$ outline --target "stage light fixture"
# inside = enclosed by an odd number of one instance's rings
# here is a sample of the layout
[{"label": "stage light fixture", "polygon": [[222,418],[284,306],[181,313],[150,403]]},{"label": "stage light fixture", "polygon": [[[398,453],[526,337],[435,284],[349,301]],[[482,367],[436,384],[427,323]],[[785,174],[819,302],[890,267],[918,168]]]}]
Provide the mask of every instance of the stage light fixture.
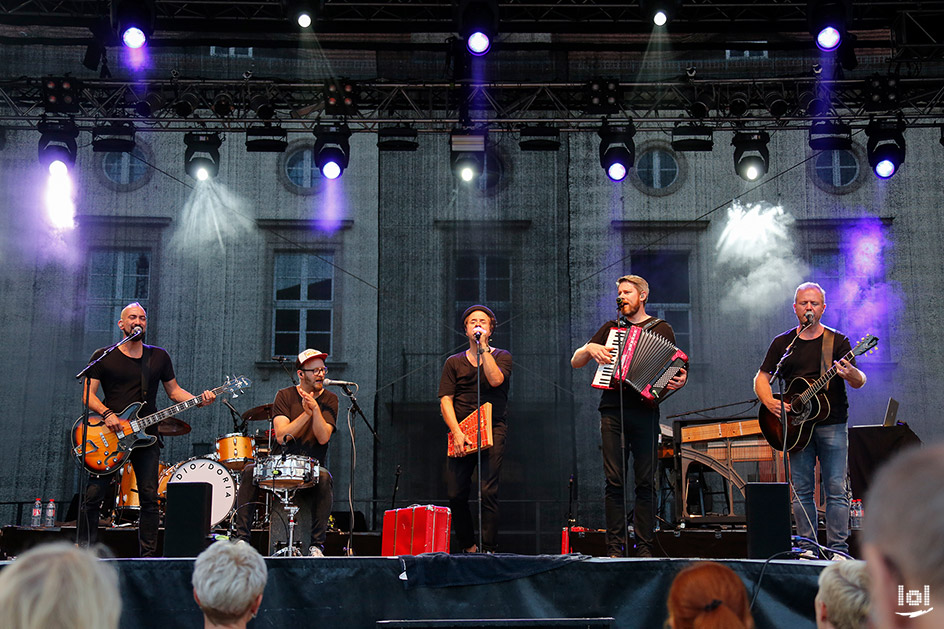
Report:
[{"label": "stage light fixture", "polygon": [[530,125],[521,128],[519,139],[519,148],[523,151],[558,151],[560,147],[560,129],[547,125]]},{"label": "stage light fixture", "polygon": [[219,151],[222,141],[220,134],[215,132],[187,132],[184,141],[186,146],[185,157],[185,169],[188,175],[200,181],[204,181],[211,177],[216,177],[219,171],[220,156]]},{"label": "stage light fixture", "polygon": [[121,123],[117,122],[100,125],[93,128],[92,133],[92,146],[93,152],[122,152],[131,153],[135,146],[135,127],[130,123]]},{"label": "stage light fixture", "polygon": [[212,106],[213,112],[220,118],[226,117],[232,114],[235,109],[235,104],[232,95],[226,92],[220,92],[214,99]]},{"label": "stage light fixture", "polygon": [[155,0],[120,0],[112,3],[112,17],[113,25],[123,45],[129,48],[138,49],[146,45],[154,31],[156,15]]},{"label": "stage light fixture", "polygon": [[899,77],[895,74],[881,75],[876,73],[866,79],[864,88],[865,94],[865,109],[873,112],[884,111],[894,111],[900,107],[900,100]]},{"label": "stage light fixture", "polygon": [[465,43],[468,52],[475,56],[482,56],[488,53],[498,33],[499,25],[499,5],[498,0],[459,0],[456,19],[459,34]]},{"label": "stage light fixture", "polygon": [[396,152],[404,152],[417,151],[419,144],[417,139],[418,134],[416,129],[405,125],[384,126],[378,130],[377,147],[379,151]]},{"label": "stage light fixture", "polygon": [[601,139],[599,147],[600,164],[610,179],[614,181],[623,181],[634,164],[635,154],[635,145],[633,139],[635,128],[631,120],[624,126],[612,127],[605,120],[603,126],[598,130],[598,134]]},{"label": "stage light fixture", "polygon": [[282,7],[285,15],[296,23],[301,28],[309,28],[317,17],[320,9],[323,5],[321,1],[303,0],[281,0]]},{"label": "stage light fixture", "polygon": [[809,133],[809,145],[812,150],[850,150],[852,146],[851,128],[848,124],[837,121],[820,121],[812,123]]},{"label": "stage light fixture", "polygon": [[643,21],[651,21],[653,25],[660,27],[664,26],[676,16],[681,7],[681,0],[640,0],[640,9]]},{"label": "stage light fixture", "polygon": [[287,131],[280,126],[276,126],[266,124],[262,125],[247,127],[245,145],[247,152],[283,153],[288,147],[287,137]]},{"label": "stage light fixture", "polygon": [[829,111],[830,101],[828,94],[823,93],[816,85],[801,90],[798,96],[798,106],[800,110],[809,116],[817,117],[825,115]]},{"label": "stage light fixture", "polygon": [[256,114],[259,119],[265,120],[269,120],[273,118],[275,114],[275,108],[271,100],[267,94],[261,93],[252,96],[249,100],[249,106]]},{"label": "stage light fixture", "polygon": [[315,162],[324,177],[331,179],[336,179],[340,177],[348,166],[350,150],[349,141],[351,134],[348,125],[320,125],[313,130],[316,140],[314,150]]},{"label": "stage light fixture", "polygon": [[472,181],[482,174],[486,152],[487,136],[484,131],[463,129],[456,129],[450,133],[450,161],[454,174],[462,181],[468,183]]},{"label": "stage light fixture", "polygon": [[584,96],[586,104],[584,111],[589,114],[610,114],[620,112],[621,90],[619,80],[600,78],[594,78],[585,85]]},{"label": "stage light fixture", "polygon": [[331,115],[346,116],[355,115],[358,111],[358,102],[359,98],[357,85],[352,81],[344,79],[333,79],[325,82],[323,86],[324,105],[325,113]]},{"label": "stage light fixture", "polygon": [[713,150],[713,132],[712,128],[706,126],[698,125],[679,124],[673,130],[671,144],[673,150],[680,152],[709,152]]},{"label": "stage light fixture", "polygon": [[762,131],[739,131],[734,134],[731,144],[735,147],[734,154],[734,163],[737,174],[747,181],[755,181],[767,173],[769,166],[769,133]]},{"label": "stage light fixture", "polygon": [[201,99],[194,91],[187,91],[180,95],[180,96],[174,105],[175,112],[180,117],[185,118],[190,116],[201,104]]},{"label": "stage light fixture", "polygon": [[715,101],[711,88],[707,89],[700,89],[695,91],[690,103],[689,110],[690,115],[696,119],[703,119],[709,117],[711,111],[715,106]]},{"label": "stage light fixture", "polygon": [[809,0],[807,7],[807,18],[809,30],[818,48],[825,52],[832,52],[838,49],[842,43],[847,33],[847,25],[850,15],[850,4],[848,0]]},{"label": "stage light fixture", "polygon": [[876,175],[884,180],[893,176],[905,161],[906,149],[905,140],[903,136],[904,124],[901,120],[871,120],[865,130],[867,137],[867,155],[869,163]]},{"label": "stage light fixture", "polygon": [[44,108],[47,113],[77,113],[79,109],[78,95],[82,84],[70,77],[50,77],[43,79],[42,94]]},{"label": "stage light fixture", "polygon": [[147,92],[143,98],[134,104],[134,109],[137,114],[142,117],[151,117],[163,109],[166,104],[166,100],[162,94],[158,92]]},{"label": "stage light fixture", "polygon": [[44,118],[38,123],[37,128],[41,135],[38,145],[38,156],[40,163],[52,173],[63,170],[70,171],[75,162],[77,154],[77,144],[78,128],[72,120],[48,120]]},{"label": "stage light fixture", "polygon": [[750,108],[750,99],[747,93],[741,91],[732,93],[728,101],[728,109],[730,117],[739,118],[745,115]]},{"label": "stage light fixture", "polygon": [[788,113],[790,108],[790,104],[779,90],[773,90],[766,93],[764,100],[766,107],[772,116],[779,119]]}]

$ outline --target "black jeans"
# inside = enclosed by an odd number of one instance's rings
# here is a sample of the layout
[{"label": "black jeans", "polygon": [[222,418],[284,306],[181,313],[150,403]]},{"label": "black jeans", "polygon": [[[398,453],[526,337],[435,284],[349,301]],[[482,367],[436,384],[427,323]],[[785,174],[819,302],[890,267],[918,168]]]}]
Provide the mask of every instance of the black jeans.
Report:
[{"label": "black jeans", "polygon": [[[135,473],[140,507],[139,528],[139,556],[144,557],[157,557],[157,543],[160,520],[160,513],[158,499],[158,477],[161,446],[156,443],[150,446],[131,450],[130,460]],[[97,543],[98,527],[103,502],[110,484],[117,481],[119,477],[118,472],[105,476],[90,476],[85,501],[78,518],[79,540],[90,545]]]},{"label": "black jeans", "polygon": [[[448,457],[446,468],[447,490],[450,503],[452,521],[457,543],[460,549],[469,548],[476,543],[473,517],[469,506],[469,502],[473,481],[478,479],[473,473],[477,465],[478,453],[472,453],[458,458]],[[502,421],[493,423],[493,446],[482,451],[482,489],[481,493],[482,513],[482,527],[483,549],[478,549],[494,553],[497,549],[497,535],[499,520],[498,493],[500,476],[506,433],[506,423]]]},{"label": "black jeans", "polygon": [[625,534],[626,516],[623,510],[623,468],[632,453],[635,490],[634,495],[633,522],[638,549],[651,551],[654,537],[654,520],[653,479],[655,442],[659,416],[658,409],[632,407],[624,409],[624,430],[626,442],[626,460],[621,455],[619,409],[601,409],[601,430],[605,483],[604,503],[606,524],[606,542],[608,555],[625,556],[623,544]]}]

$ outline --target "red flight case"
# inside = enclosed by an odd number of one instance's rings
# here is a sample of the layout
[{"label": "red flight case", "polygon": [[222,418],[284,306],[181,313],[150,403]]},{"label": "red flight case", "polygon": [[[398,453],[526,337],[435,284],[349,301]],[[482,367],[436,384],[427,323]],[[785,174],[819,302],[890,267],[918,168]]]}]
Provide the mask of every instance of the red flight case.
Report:
[{"label": "red flight case", "polygon": [[432,505],[415,505],[410,507],[385,511],[383,522],[382,539],[382,556],[413,555],[430,552],[449,552],[449,546],[451,522],[451,513],[449,508]]}]

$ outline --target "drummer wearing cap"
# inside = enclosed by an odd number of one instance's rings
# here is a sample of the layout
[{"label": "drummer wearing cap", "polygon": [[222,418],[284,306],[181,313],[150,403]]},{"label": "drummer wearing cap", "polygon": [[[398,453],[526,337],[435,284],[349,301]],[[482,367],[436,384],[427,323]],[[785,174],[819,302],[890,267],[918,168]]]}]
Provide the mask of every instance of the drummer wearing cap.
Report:
[{"label": "drummer wearing cap", "polygon": [[[497,551],[498,507],[498,488],[505,441],[507,401],[512,359],[510,352],[492,347],[489,342],[497,323],[494,313],[485,305],[472,305],[462,314],[462,322],[469,346],[466,350],[449,357],[444,364],[438,392],[441,414],[454,439],[456,446],[465,452],[469,451],[469,441],[459,427],[459,422],[478,408],[479,388],[482,403],[492,403],[493,446],[481,452],[482,464],[482,540],[485,553]],[[479,453],[472,453],[447,459],[447,488],[457,544],[462,552],[477,552],[472,515],[468,504]],[[482,377],[479,387],[479,360]]]},{"label": "drummer wearing cap", "polygon": [[[273,404],[273,426],[277,444],[270,455],[270,460],[283,455],[292,455],[308,457],[324,464],[326,459],[329,441],[336,427],[339,397],[324,388],[323,382],[327,371],[324,360],[328,354],[314,349],[305,349],[294,362],[300,384],[279,390]],[[322,466],[318,483],[309,488],[297,490],[292,500],[299,508],[300,540],[310,525],[309,555],[322,557],[328,522],[333,501],[332,477]],[[234,517],[237,538],[249,541],[251,523],[254,515],[257,490],[253,483],[253,465],[248,465],[242,472],[240,489],[237,498],[237,511]],[[272,518],[273,523],[281,523],[281,518]]]}]

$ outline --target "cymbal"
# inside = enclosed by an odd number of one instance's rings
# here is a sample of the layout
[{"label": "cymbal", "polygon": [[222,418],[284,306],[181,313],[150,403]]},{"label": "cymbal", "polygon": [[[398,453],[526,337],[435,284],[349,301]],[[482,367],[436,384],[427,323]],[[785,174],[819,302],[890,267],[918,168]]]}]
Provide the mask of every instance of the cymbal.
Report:
[{"label": "cymbal", "polygon": [[270,403],[255,407],[243,413],[242,418],[247,421],[267,421],[273,419],[273,404]]},{"label": "cymbal", "polygon": [[158,431],[161,436],[179,436],[187,434],[191,431],[191,426],[185,422],[175,417],[169,417],[158,423]]}]

